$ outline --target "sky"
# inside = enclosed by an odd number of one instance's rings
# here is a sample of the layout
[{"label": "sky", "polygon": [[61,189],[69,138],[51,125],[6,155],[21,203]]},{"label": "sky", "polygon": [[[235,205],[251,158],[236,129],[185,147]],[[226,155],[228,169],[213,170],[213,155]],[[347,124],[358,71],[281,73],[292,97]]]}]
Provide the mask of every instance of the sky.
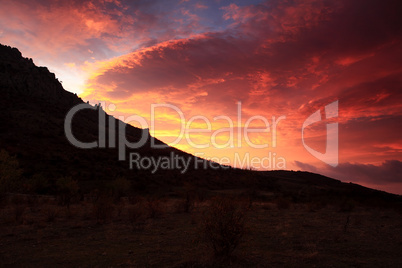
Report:
[{"label": "sky", "polygon": [[[32,58],[37,65],[46,66],[61,80],[65,89],[76,93],[85,101],[92,103],[103,102],[106,111],[138,127],[149,127],[152,135],[177,148],[205,158],[239,167],[259,170],[282,169],[311,171],[342,180],[402,195],[402,19],[402,3],[396,0],[317,1],[313,0],[230,1],[222,0],[200,1],[186,0],[140,1],[106,0],[102,1],[0,0],[0,43],[18,48],[25,57]],[[325,161],[323,156],[337,153],[337,161]],[[144,121],[129,121],[132,115],[139,115]],[[308,126],[307,121],[313,114],[319,118]]]}]

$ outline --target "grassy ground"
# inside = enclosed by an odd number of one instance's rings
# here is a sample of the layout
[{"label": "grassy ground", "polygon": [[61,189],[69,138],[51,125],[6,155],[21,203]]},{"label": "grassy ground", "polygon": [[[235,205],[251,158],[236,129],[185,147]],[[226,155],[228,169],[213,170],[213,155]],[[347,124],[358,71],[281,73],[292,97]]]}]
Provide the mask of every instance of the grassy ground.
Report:
[{"label": "grassy ground", "polygon": [[294,204],[275,202],[254,202],[246,215],[246,232],[241,243],[230,258],[222,259],[216,258],[203,237],[203,211],[208,210],[209,201],[197,202],[189,214],[185,212],[185,201],[176,199],[124,201],[118,203],[102,204],[100,208],[92,202],[84,201],[71,205],[70,209],[57,206],[56,201],[51,199],[41,199],[33,201],[9,202],[0,209],[0,266],[35,267],[39,266],[76,267],[214,267],[218,266],[247,267],[402,267],[402,215],[395,210],[358,207],[343,208],[338,205],[320,207],[313,204]]}]

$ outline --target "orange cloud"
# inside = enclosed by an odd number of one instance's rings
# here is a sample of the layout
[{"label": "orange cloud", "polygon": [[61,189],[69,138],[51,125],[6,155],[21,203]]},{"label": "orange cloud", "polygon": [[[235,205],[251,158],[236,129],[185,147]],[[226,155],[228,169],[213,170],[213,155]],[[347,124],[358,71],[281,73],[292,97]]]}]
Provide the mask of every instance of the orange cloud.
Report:
[{"label": "orange cloud", "polygon": [[[164,1],[109,1],[57,2],[51,5],[45,1],[34,1],[28,5],[23,1],[6,2],[0,11],[1,41],[18,47],[29,52],[27,56],[49,62],[71,76],[76,75],[86,81],[81,98],[95,102],[99,100],[114,104],[118,107],[109,113],[126,118],[133,114],[141,115],[148,123],[155,136],[181,149],[207,157],[227,157],[232,165],[237,164],[236,155],[264,158],[269,154],[286,159],[288,169],[300,168],[299,162],[325,169],[303,146],[301,138],[303,121],[319,109],[324,120],[304,130],[307,144],[321,152],[325,149],[326,124],[333,121],[324,117],[324,106],[339,99],[339,152],[341,167],[334,176],[341,176],[350,168],[345,163],[380,166],[384,161],[402,161],[400,116],[402,109],[402,94],[400,89],[402,73],[402,33],[396,0],[387,1],[373,0],[365,1],[364,8],[357,1],[292,1],[272,0],[251,5],[243,3],[225,5],[210,1],[207,7],[187,1],[168,2]],[[173,143],[181,133],[181,123],[187,124],[195,116],[202,116],[211,123],[210,128],[199,118],[187,127],[207,130],[189,134],[190,141],[183,135],[177,143]],[[180,110],[182,114],[171,108],[158,108],[152,119],[151,106],[156,103],[170,105]],[[248,120],[251,127],[266,130],[244,134]],[[220,147],[195,148],[194,144],[212,144],[215,140]],[[287,117],[279,122],[275,133],[273,124],[280,116]],[[254,148],[253,144],[270,144],[265,148]],[[237,106],[241,101],[241,119]],[[366,176],[363,181],[373,184]]]},{"label": "orange cloud", "polygon": [[[358,10],[357,6],[347,3],[325,4],[319,1],[299,2],[291,6],[277,0],[271,8],[267,5],[238,7],[235,3],[223,8],[223,19],[235,21],[227,31],[208,33],[160,43],[99,64],[89,81],[84,98],[105,99],[120,104],[115,113],[137,114],[155,123],[154,135],[168,143],[186,151],[206,157],[228,157],[231,165],[239,164],[235,156],[267,157],[269,152],[286,159],[288,169],[297,168],[299,159],[317,165],[318,161],[305,150],[302,144],[301,135],[303,121],[311,114],[334,100],[339,100],[340,148],[340,163],[346,163],[358,159],[367,163],[377,163],[385,159],[401,159],[401,151],[396,147],[390,151],[390,145],[402,142],[398,136],[387,134],[390,125],[394,125],[402,108],[400,101],[402,96],[399,89],[401,73],[400,41],[396,41],[397,33],[381,39],[382,45],[376,38],[366,44],[368,38],[357,29],[345,31],[346,26],[343,16],[354,21],[349,15]],[[150,108],[152,103],[162,103],[174,105],[183,112],[184,126],[193,116],[204,116],[211,124],[210,128],[202,121],[195,121],[186,129],[199,128],[200,132],[188,134],[189,140],[184,137],[177,143],[171,144],[179,136],[182,119],[175,110],[161,109],[152,119]],[[326,124],[325,120],[314,128],[305,130],[307,144],[319,151],[325,150]],[[257,115],[267,120],[268,124],[260,119],[252,121],[251,128],[260,128],[259,132],[245,134],[244,130],[248,120]],[[360,34],[365,41],[347,42],[347,38],[351,35]],[[274,134],[273,128],[274,120],[281,116],[286,117],[278,125]],[[233,123],[234,131],[215,132],[229,127],[229,121]],[[242,103],[241,118],[238,117],[237,104]],[[209,144],[209,148],[195,148],[197,144]],[[230,120],[213,120],[218,116],[225,116]],[[262,150],[254,145],[270,145]],[[335,40],[341,33],[345,35],[342,40]],[[226,148],[211,146],[213,142]],[[402,131],[396,126],[395,133]],[[381,127],[373,131],[376,125]]]}]

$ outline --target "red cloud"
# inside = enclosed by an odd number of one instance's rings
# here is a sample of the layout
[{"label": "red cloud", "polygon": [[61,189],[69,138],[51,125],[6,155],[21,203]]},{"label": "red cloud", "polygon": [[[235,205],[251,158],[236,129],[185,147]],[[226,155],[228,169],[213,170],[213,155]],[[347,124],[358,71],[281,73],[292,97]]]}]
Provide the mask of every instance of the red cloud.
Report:
[{"label": "red cloud", "polygon": [[[388,160],[402,160],[399,120],[402,109],[401,101],[402,53],[402,27],[400,18],[401,2],[396,0],[338,1],[292,1],[274,0],[255,5],[240,6],[233,4],[220,8],[221,20],[230,25],[225,30],[203,26],[198,9],[183,3],[165,13],[154,7],[156,2],[109,2],[59,3],[47,9],[37,1],[32,11],[25,3],[7,2],[7,9],[15,13],[14,17],[6,16],[4,9],[0,15],[2,26],[7,24],[5,42],[22,38],[16,31],[20,29],[43,50],[71,53],[78,58],[80,54],[70,52],[78,47],[85,47],[85,54],[90,48],[99,59],[114,57],[114,51],[133,51],[122,56],[85,65],[91,70],[83,98],[116,102],[120,114],[138,113],[148,118],[151,103],[170,103],[179,106],[188,118],[199,113],[211,119],[220,114],[236,119],[236,102],[242,101],[243,123],[254,114],[268,117],[286,115],[278,134],[278,148],[270,148],[287,158],[289,164],[300,159],[311,165],[317,161],[304,150],[301,140],[301,126],[308,116],[332,101],[339,100],[340,150],[340,172],[344,175],[349,167],[346,163],[360,162],[364,165],[378,164]],[[176,118],[173,112],[162,115],[166,127],[158,133],[164,137],[174,136]],[[325,140],[325,120],[320,127],[310,131],[313,146]],[[241,147],[241,153],[250,152],[258,156],[267,153]],[[231,153],[230,149],[217,151],[210,149],[209,155]],[[57,21],[54,17],[60,17],[59,21],[50,26],[49,21]],[[268,137],[261,134],[255,140],[262,140]],[[40,37],[36,39],[30,32],[37,32]],[[212,5],[202,12],[214,11]],[[184,143],[181,148],[191,151]],[[215,129],[224,124],[216,122]],[[42,44],[53,44],[50,49]],[[30,22],[23,26],[20,21]],[[374,183],[368,177],[367,182]]]}]

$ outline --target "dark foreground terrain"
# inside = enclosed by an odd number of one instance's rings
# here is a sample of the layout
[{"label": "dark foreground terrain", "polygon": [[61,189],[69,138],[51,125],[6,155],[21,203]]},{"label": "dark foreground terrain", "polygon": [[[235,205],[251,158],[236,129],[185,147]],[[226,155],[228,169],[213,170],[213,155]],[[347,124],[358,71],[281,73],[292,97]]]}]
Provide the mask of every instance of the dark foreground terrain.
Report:
[{"label": "dark foreground terrain", "polygon": [[[171,197],[147,198],[138,196],[116,200],[88,195],[80,201],[74,202],[68,207],[58,205],[57,199],[50,197],[40,197],[20,195],[13,195],[6,198],[0,211],[0,266],[37,267],[184,267],[322,267],[402,267],[402,214],[397,207],[387,209],[359,204],[349,200],[341,200],[332,204],[317,201],[304,203],[294,203],[288,199],[272,197],[267,192],[253,202],[242,194],[227,191],[219,193],[214,192],[197,199]],[[244,228],[238,229],[241,233],[238,247],[230,254],[217,256],[206,233],[209,212],[214,209],[214,198],[209,197],[216,194],[229,196],[228,200],[242,213]],[[236,228],[235,223],[228,221],[225,229]],[[218,213],[212,220],[217,223],[221,220]],[[220,230],[212,234],[218,239]],[[226,214],[232,212],[222,210]]]},{"label": "dark foreground terrain", "polygon": [[[152,172],[129,168],[127,161],[118,161],[116,148],[87,150],[74,147],[65,137],[64,118],[70,109],[83,101],[75,95],[64,90],[59,80],[44,67],[37,67],[32,60],[24,58],[16,48],[0,45],[0,267],[209,267],[402,267],[402,197],[307,172],[279,171],[256,172],[220,166],[216,169],[198,169],[194,167],[184,174],[177,170]],[[101,108],[92,109],[88,104],[88,110],[80,111],[74,118],[71,129],[79,139],[87,142],[97,140],[99,133],[99,115],[105,116],[116,124],[104,126],[107,134],[121,122],[105,114]],[[184,158],[191,157],[195,163],[201,160],[167,145],[162,149],[152,148],[151,143],[164,144],[150,136],[144,146],[126,151],[138,153],[143,157],[161,157],[173,154]],[[126,130],[122,134],[131,142],[137,141],[145,131],[125,124]]]}]

